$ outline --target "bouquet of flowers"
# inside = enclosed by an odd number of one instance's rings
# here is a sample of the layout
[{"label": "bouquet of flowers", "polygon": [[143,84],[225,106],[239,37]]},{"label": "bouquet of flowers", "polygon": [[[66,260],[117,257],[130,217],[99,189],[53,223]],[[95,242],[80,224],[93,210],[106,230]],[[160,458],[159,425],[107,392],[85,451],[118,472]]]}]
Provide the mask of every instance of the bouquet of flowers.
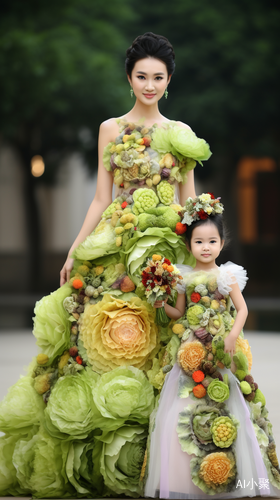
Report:
[{"label": "bouquet of flowers", "polygon": [[[165,301],[167,299],[173,299],[175,295],[177,283],[182,283],[182,278],[179,271],[175,266],[171,264],[170,260],[159,255],[156,254],[147,260],[145,269],[144,267],[141,274],[142,283],[145,288],[145,294],[147,298],[147,302],[154,306],[155,302],[159,300]],[[156,323],[161,326],[166,326],[170,320],[166,314],[164,307],[156,309]]]}]

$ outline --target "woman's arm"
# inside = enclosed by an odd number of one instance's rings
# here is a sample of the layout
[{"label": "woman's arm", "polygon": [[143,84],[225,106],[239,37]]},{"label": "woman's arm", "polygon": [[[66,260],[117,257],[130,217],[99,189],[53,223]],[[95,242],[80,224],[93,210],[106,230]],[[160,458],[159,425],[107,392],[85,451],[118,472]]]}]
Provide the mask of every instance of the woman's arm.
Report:
[{"label": "woman's arm", "polygon": [[187,177],[187,182],[184,184],[179,184],[179,199],[181,206],[184,206],[186,201],[189,197],[194,198],[196,197],[194,179],[194,171],[192,170],[188,172]]},{"label": "woman's arm", "polygon": [[164,301],[160,300],[155,302],[154,307],[157,308],[163,307],[163,301],[164,303],[164,308],[166,313],[169,318],[177,320],[183,316],[185,312],[186,302],[185,297],[185,293],[181,294],[178,293],[177,299],[175,307],[169,306],[171,305],[167,304],[167,299]]},{"label": "woman's arm", "polygon": [[[194,178],[194,170],[192,170],[188,172],[187,177],[187,182],[183,185],[184,184],[179,184],[179,201],[182,206],[184,206],[186,201],[188,197],[195,198],[196,196]],[[191,130],[191,128],[186,124],[182,122],[178,121],[177,124],[182,127]]]},{"label": "woman's arm", "polygon": [[109,142],[114,141],[118,133],[118,126],[114,118],[102,123],[100,127],[98,145],[98,172],[96,192],[93,200],[90,206],[80,231],[77,237],[69,250],[67,258],[60,273],[60,284],[61,286],[70,279],[70,275],[73,265],[73,260],[71,256],[74,250],[95,228],[99,222],[102,214],[104,211],[112,201],[112,185],[113,183],[112,174],[106,170],[103,164],[103,152],[104,148]]},{"label": "woman's arm", "polygon": [[248,311],[246,303],[237,283],[231,285],[232,291],[230,292],[230,296],[237,312],[234,324],[229,334],[225,340],[225,352],[229,352],[232,357],[235,352],[235,344],[238,337],[244,325],[248,315]]}]

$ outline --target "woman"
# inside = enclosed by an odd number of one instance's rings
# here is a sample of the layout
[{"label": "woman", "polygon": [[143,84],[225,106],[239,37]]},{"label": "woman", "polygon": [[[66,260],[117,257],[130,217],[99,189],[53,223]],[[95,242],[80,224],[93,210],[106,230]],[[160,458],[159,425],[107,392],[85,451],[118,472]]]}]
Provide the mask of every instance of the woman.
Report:
[{"label": "woman", "polygon": [[[195,195],[193,171],[197,161],[207,160],[211,154],[207,143],[195,135],[188,126],[180,122],[173,122],[162,116],[157,103],[165,95],[175,67],[173,49],[167,38],[147,32],[135,40],[127,52],[126,70],[131,89],[136,98],[134,107],[122,117],[105,121],[100,128],[98,177],[96,194],[80,232],[72,246],[61,272],[61,288],[36,303],[33,334],[41,351],[31,364],[28,375],[22,378],[12,387],[0,407],[0,430],[6,434],[0,438],[0,494],[5,495],[32,495],[36,497],[81,497],[127,495],[137,497],[143,493],[149,420],[167,372],[175,362],[179,340],[165,321],[156,318],[141,279],[142,270],[148,258],[154,254],[170,263],[196,264],[187,249],[182,235],[187,227],[182,222],[185,200]],[[175,299],[174,290],[165,286],[163,278],[157,276],[157,286],[170,293],[170,303]],[[113,203],[111,197],[113,182],[116,190]]]},{"label": "woman", "polygon": [[[164,95],[168,96],[168,86],[175,68],[175,55],[172,46],[166,38],[152,33],[147,33],[136,38],[132,45],[127,51],[127,57],[125,63],[125,67],[132,94],[136,96],[135,106],[126,114],[118,119],[124,119],[128,122],[137,123],[144,118],[144,122],[147,127],[151,127],[156,124],[160,127],[172,122],[160,113],[158,105],[159,101]],[[61,271],[61,285],[68,281],[73,264],[71,257],[74,249],[91,233],[98,223],[103,212],[111,202],[112,186],[113,179],[111,174],[106,171],[103,164],[103,150],[108,143],[113,142],[119,134],[119,125],[114,117],[101,124],[100,128],[98,148],[99,152],[98,174],[96,194],[84,222],[80,232],[69,251],[67,259]],[[189,196],[195,196],[194,177],[192,169],[189,173],[187,183],[179,186],[180,192],[179,198],[182,205]],[[189,126],[180,121],[176,123],[182,127],[189,130]]]}]

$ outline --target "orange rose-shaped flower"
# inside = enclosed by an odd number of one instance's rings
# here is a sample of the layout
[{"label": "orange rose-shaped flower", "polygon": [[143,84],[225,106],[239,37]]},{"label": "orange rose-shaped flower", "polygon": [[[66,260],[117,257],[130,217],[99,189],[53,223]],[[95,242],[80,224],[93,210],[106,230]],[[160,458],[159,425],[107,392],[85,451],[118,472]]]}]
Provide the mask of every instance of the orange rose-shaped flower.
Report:
[{"label": "orange rose-shaped flower", "polygon": [[252,365],[252,355],[250,346],[247,339],[244,339],[239,336],[236,341],[236,352],[241,351],[244,353],[248,360],[248,365],[249,371],[251,371]]},{"label": "orange rose-shaped flower", "polygon": [[199,369],[202,362],[205,359],[207,352],[203,345],[198,341],[189,342],[187,341],[182,343],[178,351],[177,356],[178,362],[182,369],[187,372],[191,372],[195,371]]},{"label": "orange rose-shaped flower", "polygon": [[79,342],[79,351],[84,359],[88,360],[94,370],[99,373],[107,372],[119,366],[129,366],[131,365],[143,370],[150,368],[149,360],[154,356],[158,349],[159,344],[157,327],[154,321],[154,311],[151,306],[137,297],[133,297],[130,301],[125,301],[117,299],[106,294],[101,301],[94,305],[88,304],[81,318]]},{"label": "orange rose-shaped flower", "polygon": [[216,453],[212,453],[203,458],[200,467],[199,476],[204,480],[208,487],[210,487],[214,489],[218,486],[226,483],[234,476],[235,472],[235,464],[233,460],[226,453],[222,452],[218,452]]}]

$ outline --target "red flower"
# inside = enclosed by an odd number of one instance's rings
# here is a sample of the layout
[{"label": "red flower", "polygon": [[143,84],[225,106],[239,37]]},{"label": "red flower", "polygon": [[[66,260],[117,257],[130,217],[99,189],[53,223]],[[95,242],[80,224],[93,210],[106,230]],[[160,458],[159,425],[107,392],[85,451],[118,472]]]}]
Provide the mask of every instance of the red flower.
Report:
[{"label": "red flower", "polygon": [[199,293],[195,292],[194,291],[191,295],[191,301],[195,303],[198,303],[200,301],[201,297],[201,295]]},{"label": "red flower", "polygon": [[171,293],[171,288],[168,286],[167,285],[166,292],[169,296]]},{"label": "red flower", "polygon": [[83,361],[83,359],[79,356],[76,357],[76,362],[81,365],[82,365]]},{"label": "red flower", "polygon": [[125,201],[121,204],[121,208],[123,208],[123,209],[127,207],[128,203]]},{"label": "red flower", "polygon": [[153,284],[152,282],[150,286],[151,288],[152,290],[155,286],[154,282]]},{"label": "red flower", "polygon": [[156,269],[156,267],[154,266],[151,267],[151,272],[154,273],[155,273]]},{"label": "red flower", "polygon": [[213,193],[209,192],[206,194],[209,194],[211,197],[211,199],[215,199],[215,197]]},{"label": "red flower", "polygon": [[203,210],[202,209],[198,212],[197,213],[198,215],[201,220],[204,220],[208,218],[208,214]]},{"label": "red flower", "polygon": [[171,261],[169,259],[165,258],[164,261],[165,264],[170,265],[171,265]]}]

